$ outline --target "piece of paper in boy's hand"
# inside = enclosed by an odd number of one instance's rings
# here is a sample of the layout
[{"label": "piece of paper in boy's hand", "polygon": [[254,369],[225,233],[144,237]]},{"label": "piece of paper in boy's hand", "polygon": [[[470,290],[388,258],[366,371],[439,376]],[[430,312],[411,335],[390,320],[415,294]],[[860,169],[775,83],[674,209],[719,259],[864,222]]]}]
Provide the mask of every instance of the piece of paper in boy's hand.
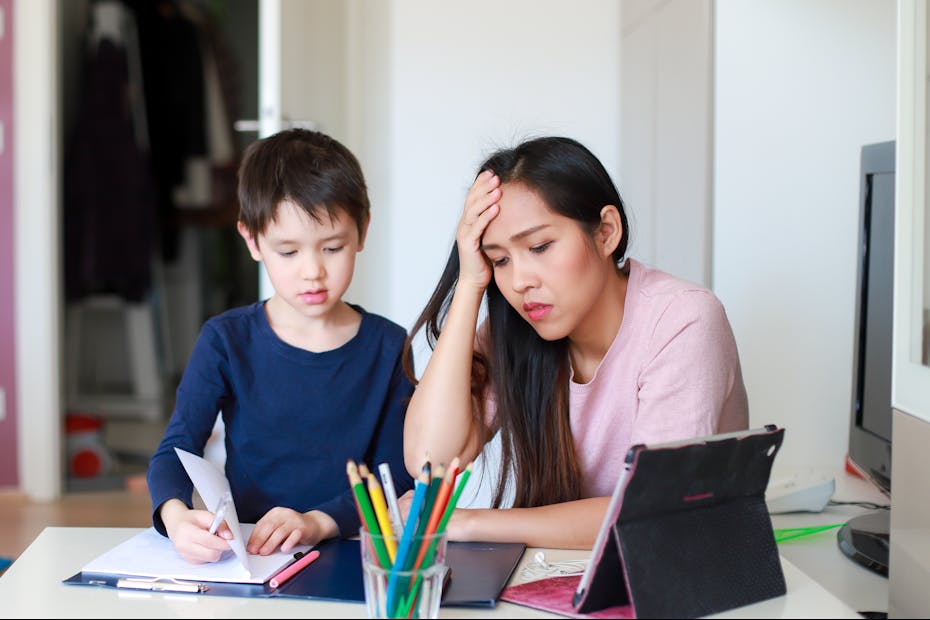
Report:
[{"label": "piece of paper in boy's hand", "polygon": [[230,498],[225,518],[226,523],[233,535],[233,539],[228,541],[231,548],[249,575],[253,575],[240,524],[235,504],[231,499],[231,490],[228,481],[222,471],[214,464],[198,456],[175,447],[177,454],[193,484],[208,510],[215,513],[225,494]]},{"label": "piece of paper in boy's hand", "polygon": [[[216,562],[193,564],[182,558],[175,548],[171,540],[157,532],[152,526],[102,554],[81,568],[83,572],[162,579],[188,580],[204,582],[262,583],[268,580],[281,569],[293,561],[293,554],[278,551],[268,556],[253,556],[251,562],[252,574],[248,573],[239,560],[232,552],[227,552]],[[253,526],[249,524],[242,524],[243,536],[249,535]]]}]

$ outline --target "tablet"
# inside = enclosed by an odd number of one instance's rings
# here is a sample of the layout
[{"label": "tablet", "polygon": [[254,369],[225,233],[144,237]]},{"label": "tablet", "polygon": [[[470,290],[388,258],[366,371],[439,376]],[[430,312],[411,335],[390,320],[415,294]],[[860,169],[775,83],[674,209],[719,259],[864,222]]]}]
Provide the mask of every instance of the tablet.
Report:
[{"label": "tablet", "polygon": [[784,429],[769,426],[662,444],[639,444],[630,448],[592,551],[591,561],[580,579],[572,603],[580,614],[618,605],[631,605],[638,617],[697,617],[785,594],[785,584],[764,495],[773,462],[783,440]]}]

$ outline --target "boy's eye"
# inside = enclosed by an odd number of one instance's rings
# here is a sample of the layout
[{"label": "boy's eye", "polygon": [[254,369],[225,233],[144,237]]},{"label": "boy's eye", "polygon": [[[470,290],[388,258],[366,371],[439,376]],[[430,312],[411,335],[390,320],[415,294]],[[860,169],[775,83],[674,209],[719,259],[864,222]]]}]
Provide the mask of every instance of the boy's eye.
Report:
[{"label": "boy's eye", "polygon": [[337,253],[343,250],[345,246],[339,246],[335,247],[330,247],[324,248],[324,252],[331,253]]},{"label": "boy's eye", "polygon": [[534,253],[540,253],[545,252],[548,247],[553,243],[550,241],[530,248],[530,251]]},{"label": "boy's eye", "polygon": [[280,251],[279,254],[284,257],[289,257],[293,256],[297,254],[297,250],[293,250],[289,251]]}]

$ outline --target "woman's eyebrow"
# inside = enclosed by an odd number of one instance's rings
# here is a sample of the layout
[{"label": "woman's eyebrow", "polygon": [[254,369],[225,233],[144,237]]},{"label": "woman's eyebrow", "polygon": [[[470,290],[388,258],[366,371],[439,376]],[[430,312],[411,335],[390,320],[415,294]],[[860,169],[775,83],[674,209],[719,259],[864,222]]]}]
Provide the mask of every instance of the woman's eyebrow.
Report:
[{"label": "woman's eyebrow", "polygon": [[[542,224],[524,230],[511,236],[509,240],[513,242],[530,235],[542,229],[547,228],[550,224]],[[482,251],[486,251],[489,249],[500,249],[499,244],[483,244],[481,247]]]}]

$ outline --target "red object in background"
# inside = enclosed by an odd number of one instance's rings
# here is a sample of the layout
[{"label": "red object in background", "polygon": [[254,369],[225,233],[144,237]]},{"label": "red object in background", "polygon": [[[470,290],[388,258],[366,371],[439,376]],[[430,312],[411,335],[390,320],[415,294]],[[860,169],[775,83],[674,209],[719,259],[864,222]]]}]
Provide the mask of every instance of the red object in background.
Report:
[{"label": "red object in background", "polygon": [[110,466],[110,458],[103,444],[102,435],[104,423],[99,417],[80,413],[68,413],[65,419],[65,429],[69,476],[83,478],[93,477],[108,473]]},{"label": "red object in background", "polygon": [[860,469],[852,461],[847,454],[845,461],[845,470],[846,472],[859,478],[867,480],[866,476],[864,476]]},{"label": "red object in background", "polygon": [[82,432],[95,432],[100,433],[103,429],[103,421],[97,417],[85,414],[80,414],[70,413],[66,415],[66,433],[69,435]]}]

